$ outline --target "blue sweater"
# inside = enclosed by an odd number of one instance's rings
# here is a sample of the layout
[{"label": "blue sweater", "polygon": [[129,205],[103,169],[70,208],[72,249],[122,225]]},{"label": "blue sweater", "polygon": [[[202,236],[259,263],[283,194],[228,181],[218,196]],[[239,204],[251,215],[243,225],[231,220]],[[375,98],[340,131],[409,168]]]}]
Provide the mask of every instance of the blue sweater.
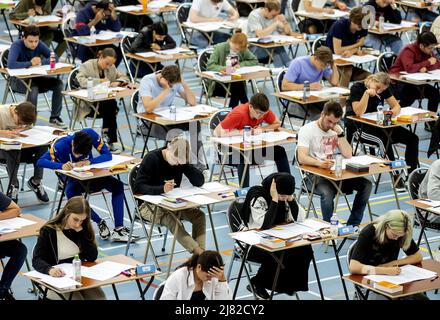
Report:
[{"label": "blue sweater", "polygon": [[101,155],[95,158],[93,157],[92,151],[88,155],[77,158],[72,154],[72,142],[75,135],[69,135],[58,140],[37,162],[37,166],[55,170],[57,169],[62,170],[62,165],[70,161],[73,162],[77,162],[83,160],[89,160],[91,164],[101,163],[112,159],[112,155],[101,137],[93,129],[87,128],[80,131],[85,132],[92,137],[93,146]]},{"label": "blue sweater", "polygon": [[33,50],[26,47],[23,40],[19,38],[19,40],[14,41],[10,48],[7,65],[8,68],[13,69],[28,68],[32,66],[31,59],[35,57],[40,57],[42,65],[48,65],[50,62],[50,50],[41,40],[37,47]]},{"label": "blue sweater", "polygon": [[[92,5],[96,3],[90,2],[82,9],[77,13],[75,24],[76,31],[77,35],[81,36],[86,35],[90,35],[90,29],[88,23],[95,18],[95,14],[93,10]],[[108,30],[118,32],[121,30],[121,24],[119,18],[114,21],[110,15],[104,19],[105,23],[102,22],[103,20],[97,23],[95,26],[96,31],[98,32],[102,30]]]}]

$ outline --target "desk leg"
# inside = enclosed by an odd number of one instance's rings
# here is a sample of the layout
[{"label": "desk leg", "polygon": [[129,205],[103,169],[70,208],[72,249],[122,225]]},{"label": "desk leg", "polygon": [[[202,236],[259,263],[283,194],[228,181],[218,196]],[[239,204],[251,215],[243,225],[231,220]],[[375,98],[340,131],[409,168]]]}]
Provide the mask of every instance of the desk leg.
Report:
[{"label": "desk leg", "polygon": [[[92,122],[91,128],[92,128],[93,130],[94,126],[96,120],[97,114],[99,110],[99,106],[100,102],[97,102],[96,109],[94,113],[94,116]],[[102,135],[102,129],[101,131],[101,137]]]},{"label": "desk leg", "polygon": [[336,243],[334,239],[331,239],[332,243],[336,260],[338,268],[339,273],[340,275],[343,288],[346,300],[349,300],[349,298],[345,282],[343,278],[343,273],[339,257],[339,255],[338,251],[336,247]]},{"label": "desk leg", "polygon": [[[239,246],[244,254],[241,260],[241,263],[237,279],[236,285],[234,289],[232,300],[235,300],[241,278],[242,273],[245,266],[245,265],[249,251],[250,251],[251,248],[252,247],[247,245],[246,248],[238,241],[235,241]],[[252,284],[251,286],[252,290],[253,290]]]},{"label": "desk leg", "polygon": [[282,263],[284,258],[285,251],[284,249],[281,253],[279,260],[274,253],[273,255],[272,253],[273,258],[276,260],[277,264],[277,269],[274,278],[272,286],[272,288],[270,296],[270,300],[273,300],[273,296],[275,291],[279,276],[279,274],[282,267],[284,270],[284,267]]},{"label": "desk leg", "polygon": [[211,210],[210,205],[207,205],[208,214],[211,226],[213,236],[215,244],[216,250],[219,251],[219,248],[217,239],[216,235],[215,228],[212,217],[212,213]]},{"label": "desk leg", "polygon": [[[64,183],[63,182],[63,187],[59,201],[58,206],[56,211],[56,215],[58,215],[60,211],[62,202],[63,200],[63,198],[65,194],[66,188],[68,181],[69,178],[67,176],[66,179]],[[51,218],[53,217],[53,213],[51,213]]]},{"label": "desk leg", "polygon": [[5,9],[2,9],[1,12],[7,29],[11,42],[13,42],[14,41],[12,36],[11,31],[9,26],[8,21],[5,15]]},{"label": "desk leg", "polygon": [[[148,145],[147,147],[148,142],[151,132],[153,124],[154,123],[150,123],[150,126],[148,128],[148,132],[144,142],[144,144],[141,157],[143,158],[145,154],[145,151],[148,150]],[[144,122],[142,119],[142,123],[146,124],[148,122]],[[134,152],[134,149],[133,150]]]},{"label": "desk leg", "polygon": [[112,284],[112,287],[116,300],[120,300],[117,292],[115,284]]},{"label": "desk leg", "polygon": [[424,235],[426,227],[426,223],[429,213],[428,211],[425,211],[425,214],[423,218],[423,221],[420,221],[421,225],[421,229],[419,237],[417,243],[418,247],[420,245],[423,234]]},{"label": "desk leg", "polygon": [[323,292],[322,287],[318,270],[315,258],[313,252],[312,256],[312,260],[315,273],[316,279],[318,286],[319,291],[321,299],[321,300],[325,300]]},{"label": "desk leg", "polygon": [[[151,244],[151,240],[153,232],[153,228],[155,223],[155,219],[157,214],[158,207],[156,205],[153,212],[153,221],[151,221],[150,226],[150,231],[148,235],[147,234],[148,239],[147,244],[145,255],[143,261],[144,265],[146,262],[150,246],[152,246]],[[148,203],[147,205],[150,211],[151,209],[151,208]],[[140,214],[140,218],[143,224],[143,222],[142,217]],[[154,255],[154,252],[153,253]]]},{"label": "desk leg", "polygon": [[145,300],[145,295],[148,290],[150,287],[155,278],[154,276],[151,276],[149,281],[148,282],[147,286],[142,291],[139,279],[136,280],[136,284],[137,284],[140,294],[142,300]]},{"label": "desk leg", "polygon": [[[180,211],[177,215],[177,217],[175,217],[177,221],[176,225],[174,229],[173,240],[170,257],[168,263],[168,267],[166,279],[169,275],[170,274],[172,262],[174,254],[176,239],[176,235],[181,223],[180,218]],[[170,213],[173,214],[175,213]]]},{"label": "desk leg", "polygon": [[218,182],[222,181],[221,180],[221,177],[223,173],[224,173],[225,177],[226,180],[226,172],[225,174],[224,172],[224,168],[226,161],[227,157],[226,153],[225,155],[223,155],[221,166],[219,174]]},{"label": "desk leg", "polygon": [[308,203],[306,211],[306,217],[308,218],[313,199],[313,195],[316,187],[317,180],[317,176],[315,174],[313,177],[313,181],[311,190],[309,196]]},{"label": "desk leg", "polygon": [[249,154],[253,153],[251,152],[253,151],[244,151],[246,152],[241,152],[242,155],[245,163],[244,165],[244,169],[242,177],[240,183],[240,188],[243,188],[245,177],[247,174],[249,177],[249,183],[250,181],[250,172],[247,171],[250,171],[250,163]]},{"label": "desk leg", "polygon": [[394,195],[396,200],[396,204],[399,210],[401,209],[400,206],[400,205],[397,192],[396,190],[396,186],[400,179],[401,179],[401,175],[403,174],[403,170],[402,172],[398,174],[396,181],[393,181],[394,177],[393,172],[390,172],[390,175],[392,187]]}]

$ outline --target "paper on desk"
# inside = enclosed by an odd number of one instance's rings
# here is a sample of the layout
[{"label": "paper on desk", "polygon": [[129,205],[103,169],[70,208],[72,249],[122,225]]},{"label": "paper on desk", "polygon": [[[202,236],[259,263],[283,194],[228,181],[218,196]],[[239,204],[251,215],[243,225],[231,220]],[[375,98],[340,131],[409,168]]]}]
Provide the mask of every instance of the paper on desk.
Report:
[{"label": "paper on desk", "polygon": [[409,80],[422,81],[428,81],[426,80],[435,81],[440,81],[440,74],[438,73],[408,73],[410,74],[405,74],[401,76]]},{"label": "paper on desk", "polygon": [[12,229],[7,227],[4,227],[0,226],[0,235],[3,234],[5,234],[14,232],[18,231],[16,229]]},{"label": "paper on desk", "polygon": [[6,219],[4,220],[0,220],[0,228],[19,229],[23,227],[35,224],[37,223],[34,221],[19,217],[15,217],[15,218]]},{"label": "paper on desk", "polygon": [[261,134],[262,138],[263,141],[268,142],[276,142],[285,140],[289,138],[296,138],[296,134],[294,133],[283,131],[274,131],[272,132],[265,132]]},{"label": "paper on desk", "polygon": [[[324,87],[320,90],[311,90],[310,92],[310,96],[321,97],[323,98],[329,95],[348,95],[350,92],[350,90],[346,88],[338,87]],[[283,94],[289,96],[293,98],[302,99],[304,94],[302,90],[293,90],[295,91],[290,91],[280,92]]]},{"label": "paper on desk", "polygon": [[415,26],[416,24],[415,22],[407,21],[403,21],[399,24],[397,24],[386,22],[385,22],[383,26],[384,26],[384,30],[391,30],[404,28],[411,27]]},{"label": "paper on desk", "polygon": [[378,60],[377,59],[377,57],[372,55],[367,54],[365,55],[360,56],[358,55],[353,55],[350,57],[342,57],[344,56],[334,54],[333,57],[334,60],[338,59],[342,59],[349,62],[356,64],[361,64],[370,62]]},{"label": "paper on desk", "polygon": [[192,51],[189,49],[180,47],[176,47],[176,48],[164,50],[155,50],[158,54],[167,55],[171,55],[180,53]]},{"label": "paper on desk", "polygon": [[117,11],[126,12],[134,11],[138,11],[142,10],[142,5],[127,5],[125,6],[117,6],[116,9]]},{"label": "paper on desk", "polygon": [[19,76],[38,75],[47,75],[47,70],[46,70],[41,67],[32,67],[32,68],[12,69],[8,68],[8,74],[11,76]]},{"label": "paper on desk", "polygon": [[217,199],[202,195],[192,195],[190,196],[186,196],[184,199],[191,202],[201,205],[204,205],[211,204],[219,202],[219,200]]},{"label": "paper on desk", "polygon": [[156,205],[162,202],[163,199],[164,201],[164,197],[159,195],[141,195],[143,196],[139,196],[138,198],[144,201],[149,203],[156,204]]},{"label": "paper on desk", "polygon": [[116,165],[120,164],[124,162],[130,161],[134,158],[133,157],[121,155],[113,154],[112,156],[112,160],[100,163],[93,164],[86,166],[81,167],[81,171],[84,171],[92,169],[98,169],[109,168]]},{"label": "paper on desk", "polygon": [[46,16],[34,16],[34,22],[38,23],[49,22],[57,22],[62,20],[62,18],[54,15],[48,15]]},{"label": "paper on desk", "polygon": [[151,52],[151,51],[149,52],[144,52],[134,53],[137,55],[141,56],[145,58],[154,57],[158,56],[159,54],[155,52]]},{"label": "paper on desk", "polygon": [[260,243],[261,241],[261,237],[258,231],[254,230],[239,232],[238,232],[230,234],[232,238],[241,242],[245,243],[249,245],[255,245]]},{"label": "paper on desk", "polygon": [[[73,270],[73,266],[72,263],[61,263],[63,264],[59,264],[52,267],[54,267],[62,269],[67,277],[73,278],[73,274],[74,274]],[[87,272],[87,270],[90,268],[83,266],[81,266],[81,276],[86,276]]]},{"label": "paper on desk", "polygon": [[401,273],[393,276],[389,275],[372,275],[364,276],[364,278],[371,280],[375,282],[386,281],[390,282],[394,284],[402,284],[420,280],[433,278],[437,276],[437,273],[429,270],[425,269],[412,265],[406,265],[401,267]]},{"label": "paper on desk", "polygon": [[299,223],[300,224],[304,226],[308,227],[314,231],[317,231],[323,228],[327,228],[331,226],[328,222],[316,220],[314,219],[307,219]]},{"label": "paper on desk", "polygon": [[263,71],[270,71],[270,69],[266,67],[260,66],[248,66],[246,67],[241,67],[237,69],[236,69],[234,73],[239,74],[245,74],[258,72]]},{"label": "paper on desk", "polygon": [[418,202],[429,206],[431,207],[435,207],[440,206],[440,201],[428,200],[418,200]]},{"label": "paper on desk", "polygon": [[228,191],[232,189],[228,186],[218,182],[208,182],[201,186],[201,188],[209,192],[217,192]]},{"label": "paper on desk", "polygon": [[215,142],[227,145],[235,144],[244,142],[243,141],[243,136],[239,135],[238,136],[222,137],[211,137],[211,139]]},{"label": "paper on desk", "polygon": [[149,9],[159,9],[164,7],[168,5],[172,1],[170,0],[156,0],[152,1],[149,1],[147,6],[148,6]]},{"label": "paper on desk", "polygon": [[219,109],[211,106],[202,104],[200,104],[193,106],[189,107],[185,107],[185,110],[187,110],[192,112],[196,114],[208,113],[212,113],[218,111]]},{"label": "paper on desk", "polygon": [[193,187],[187,188],[175,188],[167,193],[163,193],[162,195],[167,197],[174,198],[184,198],[188,196],[203,194],[207,194],[210,193],[210,192],[201,188],[192,186]]},{"label": "paper on desk", "polygon": [[419,108],[409,107],[403,107],[405,108],[401,108],[401,110],[399,114],[399,116],[402,115],[409,115],[424,114],[430,111]]},{"label": "paper on desk", "polygon": [[232,25],[227,24],[223,22],[209,22],[195,23],[187,21],[183,24],[187,27],[202,31],[209,32],[215,31],[219,29],[229,29],[233,28]]},{"label": "paper on desk", "polygon": [[297,223],[291,223],[286,225],[278,226],[267,230],[259,231],[262,233],[266,234],[282,239],[289,239],[297,236],[302,234],[314,231],[313,229],[305,225]]},{"label": "paper on desk", "polygon": [[[361,155],[363,156],[354,156],[348,159],[344,158],[343,160],[342,158],[342,169],[346,169],[346,164],[348,163],[362,165],[369,165],[375,163],[383,163],[386,161],[381,159],[380,159],[366,155]],[[335,165],[331,166],[331,170],[335,170]]]},{"label": "paper on desk", "polygon": [[349,12],[347,11],[343,11],[335,9],[334,12],[335,13],[323,13],[322,15],[326,17],[333,18],[338,18],[345,17],[349,15]]},{"label": "paper on desk", "polygon": [[89,267],[85,276],[92,279],[103,281],[110,279],[118,275],[123,271],[124,271],[132,268],[136,266],[109,261],[104,261],[106,262],[99,263],[91,267]]},{"label": "paper on desk", "polygon": [[[54,140],[60,136],[56,135],[55,135],[51,133],[45,129],[39,129],[43,127],[37,126],[35,127],[21,132],[22,135],[24,135],[23,137],[13,138],[15,139],[9,138],[2,138],[3,141],[7,141],[11,142],[14,141],[26,144],[35,145],[39,145],[48,143]],[[57,129],[56,128],[51,127],[52,131]]]},{"label": "paper on desk", "polygon": [[23,274],[25,275],[25,276],[37,278],[46,283],[56,288],[60,289],[64,289],[73,288],[77,286],[81,286],[81,283],[78,282],[67,276],[61,277],[53,277],[46,274],[44,274],[34,270]]},{"label": "paper on desk", "polygon": [[173,114],[171,114],[169,108],[160,108],[154,110],[154,113],[160,116],[169,120],[178,121],[182,121],[194,119],[196,115],[195,113],[189,112],[187,111],[189,110],[180,110],[184,108],[176,108],[176,112]]}]

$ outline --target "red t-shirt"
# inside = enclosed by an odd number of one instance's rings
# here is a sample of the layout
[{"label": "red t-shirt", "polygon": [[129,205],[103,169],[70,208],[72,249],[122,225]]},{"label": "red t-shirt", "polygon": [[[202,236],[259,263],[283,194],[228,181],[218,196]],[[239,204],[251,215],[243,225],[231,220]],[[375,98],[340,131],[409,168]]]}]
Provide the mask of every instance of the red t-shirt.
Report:
[{"label": "red t-shirt", "polygon": [[275,114],[269,109],[267,113],[262,117],[258,119],[251,119],[249,113],[249,103],[244,103],[246,104],[241,104],[233,109],[220,124],[224,130],[231,130],[235,129],[240,130],[247,126],[255,127],[264,122],[271,124],[275,122],[277,118]]}]

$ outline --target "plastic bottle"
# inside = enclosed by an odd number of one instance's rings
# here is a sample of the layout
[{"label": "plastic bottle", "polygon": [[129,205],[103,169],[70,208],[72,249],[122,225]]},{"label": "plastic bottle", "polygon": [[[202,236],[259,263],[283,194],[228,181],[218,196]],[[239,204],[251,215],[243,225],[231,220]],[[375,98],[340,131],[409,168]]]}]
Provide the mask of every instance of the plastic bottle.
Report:
[{"label": "plastic bottle", "polygon": [[337,177],[341,177],[342,175],[342,155],[338,153],[335,157],[335,176]]},{"label": "plastic bottle", "polygon": [[50,70],[54,70],[56,65],[56,60],[54,51],[51,51],[50,54]]},{"label": "plastic bottle", "polygon": [[376,121],[378,125],[383,125],[384,119],[384,114],[383,112],[384,108],[382,104],[379,104],[377,107],[377,121]]},{"label": "plastic bottle", "polygon": [[94,42],[96,34],[96,30],[95,26],[91,26],[93,27],[90,27],[90,37],[92,41],[93,42]]},{"label": "plastic bottle", "polygon": [[72,262],[73,270],[73,280],[78,281],[76,282],[81,282],[81,261],[78,254],[76,254]]},{"label": "plastic bottle", "polygon": [[338,235],[339,221],[338,216],[337,218],[336,212],[334,212],[330,220],[331,228],[333,236],[337,236]]},{"label": "plastic bottle", "polygon": [[227,74],[233,73],[232,72],[232,61],[230,56],[227,56],[226,59],[226,68],[225,70]]},{"label": "plastic bottle", "polygon": [[87,83],[87,95],[88,99],[93,100],[93,79],[90,77],[89,76]]},{"label": "plastic bottle", "polygon": [[169,110],[170,116],[172,120],[176,121],[176,106],[174,105],[170,105]]},{"label": "plastic bottle", "polygon": [[310,82],[306,80],[305,82],[304,80],[303,96],[303,101],[307,101],[310,96]]},{"label": "plastic bottle", "polygon": [[384,18],[385,17],[381,16],[379,18],[379,24],[378,26],[379,32],[383,33],[384,31]]},{"label": "plastic bottle", "polygon": [[148,0],[142,0],[142,12],[145,13],[147,12]]},{"label": "plastic bottle", "polygon": [[243,131],[243,143],[245,146],[249,146],[251,143],[251,130],[252,130],[251,126],[244,126]]}]

